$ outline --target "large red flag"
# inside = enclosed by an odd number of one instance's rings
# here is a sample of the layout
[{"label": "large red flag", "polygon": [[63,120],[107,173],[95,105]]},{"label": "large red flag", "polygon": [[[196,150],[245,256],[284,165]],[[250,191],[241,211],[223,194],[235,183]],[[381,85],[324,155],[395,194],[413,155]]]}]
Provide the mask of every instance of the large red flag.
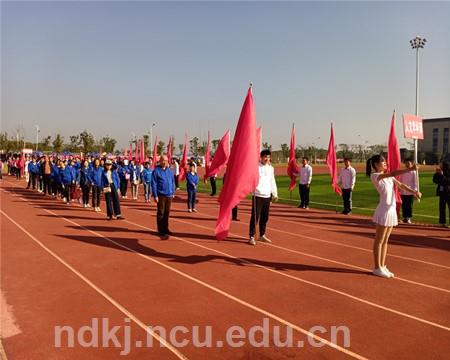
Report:
[{"label": "large red flag", "polygon": [[184,181],[185,179],[186,174],[187,158],[187,135],[185,135],[185,142],[182,157],[179,168],[179,181]]},{"label": "large red flag", "polygon": [[296,160],[295,147],[295,132],[294,123],[292,126],[290,145],[289,156],[289,160],[287,168],[287,173],[291,180],[289,187],[289,191],[291,191],[295,188],[296,184],[296,179],[297,175],[299,172],[299,167]]},{"label": "large red flag", "polygon": [[210,133],[208,130],[208,138],[207,145],[205,153],[205,165],[204,182],[206,183],[208,171],[209,171],[210,161]]},{"label": "large red flag", "polygon": [[247,94],[240,116],[237,126],[231,151],[227,169],[227,179],[223,187],[219,197],[220,207],[218,219],[216,225],[215,234],[217,239],[221,240],[227,237],[231,220],[231,213],[233,208],[252,191],[256,188],[259,178],[258,166],[259,158],[257,139],[256,123],[252,92],[251,86]]},{"label": "large red flag", "polygon": [[157,149],[158,139],[156,136],[153,149],[153,156],[152,169],[154,170],[156,168],[158,159],[157,158]]},{"label": "large red flag", "polygon": [[[395,110],[394,110],[391,121],[391,125],[390,130],[388,142],[388,151],[387,160],[388,172],[392,172],[399,169],[401,166],[401,159],[399,147],[397,138],[395,130]],[[396,186],[395,188],[395,192],[397,207],[397,211],[399,211],[399,208],[402,202],[400,194]]]},{"label": "large red flag", "polygon": [[167,148],[167,155],[169,164],[171,163],[172,155],[172,151],[173,143],[172,145],[173,140],[172,136],[170,136]]},{"label": "large red flag", "polygon": [[331,176],[333,190],[339,195],[342,196],[342,191],[338,185],[337,174],[337,164],[335,148],[334,141],[334,133],[333,126],[331,123],[331,131],[328,149],[327,153],[326,162],[329,168]]},{"label": "large red flag", "polygon": [[229,158],[230,152],[230,130],[227,130],[222,138],[219,143],[213,159],[209,167],[207,172],[206,177],[210,177],[215,175],[219,173],[222,168],[227,164]]}]

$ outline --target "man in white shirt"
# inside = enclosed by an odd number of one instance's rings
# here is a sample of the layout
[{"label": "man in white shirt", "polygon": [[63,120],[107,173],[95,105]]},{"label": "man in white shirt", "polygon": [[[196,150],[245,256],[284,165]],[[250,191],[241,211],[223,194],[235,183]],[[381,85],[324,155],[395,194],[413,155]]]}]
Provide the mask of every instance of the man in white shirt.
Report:
[{"label": "man in white shirt", "polygon": [[[413,215],[412,211],[413,205],[414,196],[409,192],[403,191],[405,190],[400,189],[400,193],[402,200],[402,214],[404,223],[411,223],[411,219]],[[412,189],[416,191],[418,190],[417,177],[417,172],[414,170],[403,174],[399,176],[399,181],[404,184],[408,186]],[[412,159],[404,159],[405,168],[410,169],[413,165]]]},{"label": "man in white shirt", "polygon": [[302,165],[299,170],[299,174],[295,174],[300,177],[299,182],[300,204],[297,208],[309,209],[309,202],[310,186],[312,179],[312,168],[309,164],[309,157],[302,157]]},{"label": "man in white shirt", "polygon": [[338,181],[341,185],[343,202],[344,208],[341,214],[347,215],[352,212],[352,192],[355,185],[356,179],[356,173],[355,169],[351,166],[351,162],[349,158],[344,158],[344,168],[341,170]]},{"label": "man in white shirt", "polygon": [[278,197],[277,188],[274,175],[274,168],[270,165],[271,152],[268,150],[264,150],[260,152],[259,175],[259,181],[252,198],[252,209],[249,227],[249,244],[256,245],[255,237],[256,233],[256,226],[259,221],[259,232],[260,236],[258,241],[270,243],[272,241],[265,236],[266,225],[268,221],[271,201],[277,201]]}]

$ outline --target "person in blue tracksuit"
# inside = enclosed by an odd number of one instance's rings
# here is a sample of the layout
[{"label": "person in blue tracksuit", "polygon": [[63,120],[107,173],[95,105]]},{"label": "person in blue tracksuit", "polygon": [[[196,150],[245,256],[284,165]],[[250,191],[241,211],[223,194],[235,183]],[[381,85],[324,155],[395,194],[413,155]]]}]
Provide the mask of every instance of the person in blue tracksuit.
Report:
[{"label": "person in blue tracksuit", "polygon": [[36,183],[38,179],[39,173],[40,168],[39,170],[38,164],[35,157],[33,157],[31,162],[29,162],[28,167],[29,179],[27,187],[28,190],[32,185],[32,189],[35,190],[36,188]]},{"label": "person in blue tracksuit", "polygon": [[113,218],[113,214],[118,220],[123,218],[121,214],[119,197],[120,189],[119,190],[120,182],[119,177],[116,170],[112,168],[112,160],[106,159],[104,166],[104,170],[102,176],[102,185],[103,191],[105,195],[105,200],[107,208],[107,219],[110,220]]},{"label": "person in blue tracksuit", "polygon": [[175,192],[175,186],[174,177],[168,163],[168,159],[167,155],[162,155],[160,158],[159,166],[156,167],[152,174],[151,186],[152,190],[152,196],[157,204],[157,223],[158,233],[164,241],[172,234],[169,228],[169,220],[171,203]]},{"label": "person in blue tracksuit", "polygon": [[80,181],[79,181],[82,192],[83,207],[85,208],[89,208],[90,207],[89,202],[89,197],[91,188],[91,184],[89,176],[89,164],[88,160],[84,160],[82,164],[82,166],[80,170]]},{"label": "person in blue tracksuit", "polygon": [[102,190],[102,176],[104,169],[100,165],[100,159],[96,158],[92,167],[88,173],[89,179],[92,185],[92,206],[96,212],[101,212],[100,205],[100,197]]},{"label": "person in blue tracksuit", "polygon": [[60,174],[60,165],[61,161],[57,160],[58,161],[52,163],[51,175],[52,183],[52,197],[55,198],[59,195],[62,195],[62,185],[59,174]]},{"label": "person in blue tracksuit", "polygon": [[133,199],[136,200],[138,199],[138,187],[140,179],[140,168],[139,164],[136,164],[135,160],[133,157],[129,166],[132,195]]},{"label": "person in blue tracksuit", "polygon": [[130,171],[128,161],[129,160],[125,159],[119,164],[118,171],[118,173],[120,181],[120,189],[121,197],[126,199],[127,195],[128,182],[130,179]]},{"label": "person in blue tracksuit", "polygon": [[141,177],[144,188],[144,194],[145,202],[150,202],[151,194],[151,184],[152,172],[153,172],[149,162],[145,162],[143,172],[142,170]]},{"label": "person in blue tracksuit", "polygon": [[68,166],[66,166],[65,162],[61,162],[60,172],[59,173],[60,181],[62,185],[63,189],[63,194],[64,198],[63,198],[66,204],[70,204],[70,188],[74,180],[74,175],[72,169]]},{"label": "person in blue tracksuit", "polygon": [[189,166],[189,171],[186,175],[186,182],[188,198],[187,201],[188,208],[188,212],[197,212],[196,208],[195,207],[196,197],[197,187],[199,180],[198,174],[197,174],[195,170],[195,166],[192,162]]},{"label": "person in blue tracksuit", "polygon": [[70,186],[71,201],[72,200],[74,200],[72,194],[74,194],[77,186],[78,183],[79,185],[79,179],[80,175],[78,167],[74,159],[73,159],[69,161],[67,166],[70,170],[72,174],[73,178],[72,183]]}]

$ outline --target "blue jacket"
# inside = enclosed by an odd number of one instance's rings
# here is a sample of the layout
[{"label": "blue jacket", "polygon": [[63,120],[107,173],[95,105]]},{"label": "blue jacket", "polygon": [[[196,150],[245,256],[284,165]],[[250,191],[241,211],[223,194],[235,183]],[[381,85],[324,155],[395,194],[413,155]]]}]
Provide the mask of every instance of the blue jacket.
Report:
[{"label": "blue jacket", "polygon": [[196,172],[193,176],[191,172],[187,172],[186,174],[186,178],[187,190],[190,191],[195,191],[196,189],[196,185],[197,185],[199,181],[199,177],[197,173]]},{"label": "blue jacket", "polygon": [[165,169],[163,169],[159,166],[155,168],[152,174],[151,186],[152,190],[153,197],[160,196],[173,196],[175,192],[174,176],[171,169],[168,167]]},{"label": "blue jacket", "polygon": [[125,180],[126,180],[126,176],[127,172],[129,175],[130,171],[130,170],[128,166],[122,165],[118,167],[118,173],[119,177],[122,181]]},{"label": "blue jacket", "polygon": [[74,166],[70,165],[68,166],[67,166],[70,170],[72,173],[73,179],[77,182],[79,183],[79,176],[80,176],[79,172],[76,167],[74,164]]},{"label": "blue jacket", "polygon": [[61,183],[60,174],[60,170],[56,164],[52,164],[51,169],[51,176],[52,180],[56,182],[57,183]]},{"label": "blue jacket", "polygon": [[102,175],[104,171],[105,170],[101,167],[99,166],[96,170],[95,166],[93,166],[88,173],[88,175],[89,179],[93,186],[103,187],[102,186]]},{"label": "blue jacket", "polygon": [[141,180],[140,179],[140,166],[135,164],[134,168],[133,165],[130,164],[129,166],[130,178],[131,183],[133,180],[133,174],[134,172],[137,181]]},{"label": "blue jacket", "polygon": [[152,168],[147,168],[149,169],[144,168],[141,175],[143,183],[147,184],[151,184],[152,172],[153,172]]},{"label": "blue jacket", "polygon": [[80,182],[79,180],[80,186],[89,186],[90,184],[89,171],[89,167],[85,168],[83,166],[80,170]]},{"label": "blue jacket", "polygon": [[39,174],[40,170],[38,166],[38,163],[36,163],[30,162],[28,165],[28,172],[34,174]]},{"label": "blue jacket", "polygon": [[72,184],[72,183],[74,179],[73,172],[69,167],[65,167],[64,169],[60,169],[59,173],[60,181],[61,183],[65,185]]},{"label": "blue jacket", "polygon": [[[119,177],[116,170],[111,170],[112,174],[112,179],[116,190],[119,190],[120,186],[120,182]],[[110,184],[108,180],[106,171],[103,171],[101,178],[102,182],[101,186],[104,188],[109,186]]]}]

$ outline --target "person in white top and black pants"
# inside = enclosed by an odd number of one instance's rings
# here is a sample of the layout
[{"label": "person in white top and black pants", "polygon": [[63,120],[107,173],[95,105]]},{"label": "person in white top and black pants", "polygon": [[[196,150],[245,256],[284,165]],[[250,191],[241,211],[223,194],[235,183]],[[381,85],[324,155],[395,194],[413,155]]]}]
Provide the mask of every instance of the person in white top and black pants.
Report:
[{"label": "person in white top and black pants", "polygon": [[272,241],[265,236],[266,225],[268,221],[271,201],[277,201],[278,197],[277,188],[274,175],[274,169],[270,163],[271,153],[268,149],[261,151],[260,155],[259,172],[259,181],[252,198],[252,210],[249,228],[249,244],[256,245],[255,237],[256,233],[256,226],[259,221],[259,232],[260,236],[257,240],[270,243]]},{"label": "person in white top and black pants", "polygon": [[[413,215],[413,206],[414,196],[410,193],[400,188],[400,193],[402,201],[402,209],[403,223],[410,223]],[[399,181],[412,189],[416,191],[418,190],[417,177],[417,171],[413,170],[399,176]],[[405,169],[412,169],[413,165],[412,159],[404,159]]]},{"label": "person in white top and black pants", "polygon": [[307,157],[302,157],[302,165],[299,170],[298,176],[300,176],[299,183],[300,203],[298,208],[309,209],[309,202],[310,186],[312,178],[312,167],[308,164],[309,160]]},{"label": "person in white top and black pants", "polygon": [[355,169],[351,165],[350,158],[344,158],[344,167],[341,171],[339,176],[339,180],[338,180],[341,185],[343,202],[344,209],[341,213],[347,215],[351,213],[352,209],[352,192],[355,185],[356,179],[356,173]]}]

